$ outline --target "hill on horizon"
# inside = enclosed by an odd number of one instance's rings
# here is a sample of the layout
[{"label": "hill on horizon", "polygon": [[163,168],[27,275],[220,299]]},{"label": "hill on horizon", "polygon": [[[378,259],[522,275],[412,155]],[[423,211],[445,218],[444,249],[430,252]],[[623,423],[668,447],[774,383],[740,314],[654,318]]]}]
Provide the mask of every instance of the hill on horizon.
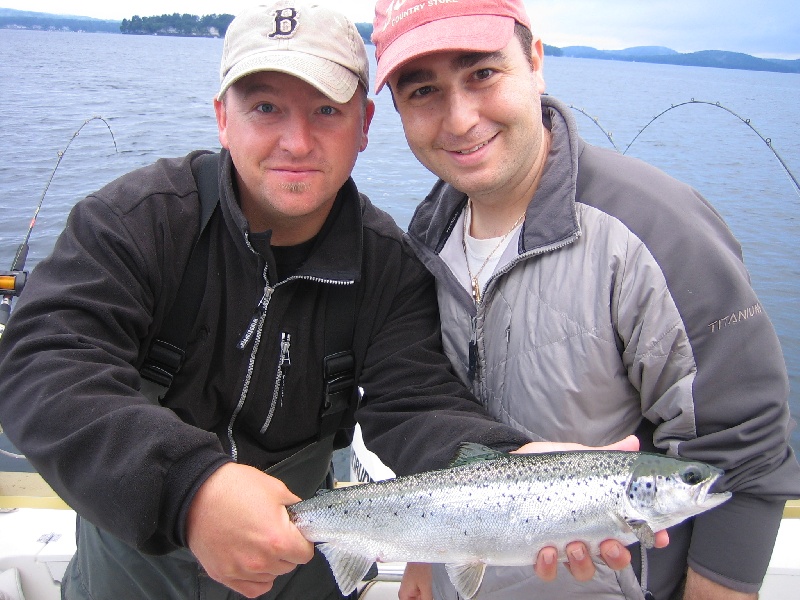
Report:
[{"label": "hill on horizon", "polygon": [[98,19],[89,17],[73,15],[62,15],[4,8],[0,8],[0,29],[18,29],[86,32],[119,33],[120,21]]},{"label": "hill on horizon", "polygon": [[585,46],[570,46],[558,49],[561,53],[555,53],[551,55],[578,58],[586,58],[606,60],[617,60],[686,66],[693,66],[789,73],[800,73],[800,60],[764,59],[743,53],[717,50],[709,50],[687,53],[680,53],[669,48],[658,46],[645,46],[633,47],[620,50],[600,50]]}]

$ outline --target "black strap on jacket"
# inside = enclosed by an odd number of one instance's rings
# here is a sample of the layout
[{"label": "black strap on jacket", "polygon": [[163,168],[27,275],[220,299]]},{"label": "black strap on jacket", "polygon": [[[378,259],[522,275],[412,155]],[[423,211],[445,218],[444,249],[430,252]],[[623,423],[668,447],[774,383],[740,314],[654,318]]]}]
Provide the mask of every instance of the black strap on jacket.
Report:
[{"label": "black strap on jacket", "polygon": [[324,397],[320,417],[319,439],[334,435],[338,430],[351,403],[357,403],[358,397],[355,387],[355,360],[352,346],[355,321],[355,301],[356,283],[345,285],[330,285],[327,291],[324,333],[325,355],[323,366]]},{"label": "black strap on jacket", "polygon": [[[219,204],[219,191],[218,174],[220,154],[202,154],[192,161],[192,170],[197,183],[201,206],[200,233],[194,246],[173,304],[140,369],[140,374],[143,379],[141,391],[155,404],[164,398],[182,365],[191,330],[196,321],[204,290],[210,244],[210,236],[207,225]],[[348,410],[352,414],[357,406],[358,396],[355,385],[355,361],[352,349],[355,321],[356,284],[327,285],[326,309],[324,329],[324,345],[325,355],[322,372],[324,396],[321,410],[319,439],[333,436],[342,425]],[[337,441],[337,446],[348,445],[348,439],[344,443]]]},{"label": "black strap on jacket", "polygon": [[192,163],[192,170],[197,184],[201,206],[200,233],[192,251],[175,299],[158,335],[154,338],[149,351],[140,369],[140,376],[155,384],[160,398],[165,395],[182,365],[190,333],[197,317],[204,290],[210,244],[210,235],[206,227],[219,203],[218,172],[220,154],[203,154],[194,159]]}]

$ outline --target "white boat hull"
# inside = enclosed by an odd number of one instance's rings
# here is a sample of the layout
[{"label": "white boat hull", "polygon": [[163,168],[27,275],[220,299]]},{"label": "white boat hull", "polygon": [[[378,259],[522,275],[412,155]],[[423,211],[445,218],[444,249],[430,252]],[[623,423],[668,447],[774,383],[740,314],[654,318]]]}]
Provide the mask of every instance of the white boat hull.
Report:
[{"label": "white boat hull", "polygon": [[[17,569],[23,595],[17,600],[60,600],[60,582],[69,561],[75,550],[75,514],[72,510],[58,509],[20,508],[12,512],[0,513],[0,574],[12,568]],[[798,600],[800,587],[800,548],[797,543],[800,538],[800,518],[788,518],[783,519],[767,574],[760,593],[761,600]],[[379,566],[379,579],[363,590],[361,598],[365,600],[396,599],[400,576],[403,568],[403,564],[391,563]],[[0,598],[5,591],[9,598],[18,599],[0,587]],[[0,584],[5,581],[0,575]]]},{"label": "white boat hull", "polygon": [[[0,472],[0,587],[0,599],[4,593],[9,600],[60,600],[60,584],[67,566],[76,549],[75,540],[76,515],[42,480],[38,474]],[[764,583],[760,592],[760,600],[798,600],[800,585],[800,500],[787,505]],[[378,564],[379,575],[376,580],[362,589],[360,600],[395,600],[404,565],[400,563]],[[387,468],[383,469],[358,446],[360,439],[356,436],[359,460],[354,460],[353,479],[358,479],[357,475],[369,476],[375,479],[393,476]]]}]

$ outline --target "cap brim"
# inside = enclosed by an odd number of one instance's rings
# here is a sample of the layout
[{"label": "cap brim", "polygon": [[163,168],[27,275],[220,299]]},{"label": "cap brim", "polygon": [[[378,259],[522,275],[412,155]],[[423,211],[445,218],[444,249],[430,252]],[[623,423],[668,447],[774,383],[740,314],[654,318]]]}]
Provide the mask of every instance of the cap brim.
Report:
[{"label": "cap brim", "polygon": [[415,27],[393,41],[383,52],[378,61],[375,89],[377,95],[393,72],[404,64],[421,56],[442,51],[463,51],[494,52],[506,47],[514,33],[515,20],[511,17],[492,15],[469,15],[440,19]]},{"label": "cap brim", "polygon": [[347,68],[335,62],[316,56],[296,51],[271,50],[252,55],[238,62],[226,75],[221,84],[217,97],[220,100],[224,94],[236,81],[256,72],[272,71],[285,73],[296,77],[311,85],[336,103],[345,104],[353,97],[360,79]]}]

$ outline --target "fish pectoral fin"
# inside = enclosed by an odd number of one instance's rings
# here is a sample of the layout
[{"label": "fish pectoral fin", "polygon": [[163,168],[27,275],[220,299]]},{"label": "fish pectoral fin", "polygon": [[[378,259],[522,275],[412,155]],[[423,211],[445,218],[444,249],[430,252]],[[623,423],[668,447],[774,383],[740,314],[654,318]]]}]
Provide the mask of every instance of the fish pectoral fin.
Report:
[{"label": "fish pectoral fin", "polygon": [[364,577],[374,563],[373,559],[337,547],[329,543],[321,543],[317,547],[327,560],[342,594],[346,596],[353,592],[358,584]]},{"label": "fish pectoral fin", "polygon": [[449,577],[457,592],[462,596],[468,600],[475,596],[482,583],[486,567],[485,563],[475,561],[466,563],[447,563],[445,567]]},{"label": "fish pectoral fin", "polygon": [[627,523],[640,542],[642,546],[648,549],[653,548],[655,544],[655,534],[652,528],[647,522],[638,520],[628,520]]},{"label": "fish pectoral fin", "polygon": [[450,468],[472,464],[477,462],[490,461],[495,460],[506,455],[501,452],[477,443],[465,442],[459,445],[457,453],[450,465]]}]

